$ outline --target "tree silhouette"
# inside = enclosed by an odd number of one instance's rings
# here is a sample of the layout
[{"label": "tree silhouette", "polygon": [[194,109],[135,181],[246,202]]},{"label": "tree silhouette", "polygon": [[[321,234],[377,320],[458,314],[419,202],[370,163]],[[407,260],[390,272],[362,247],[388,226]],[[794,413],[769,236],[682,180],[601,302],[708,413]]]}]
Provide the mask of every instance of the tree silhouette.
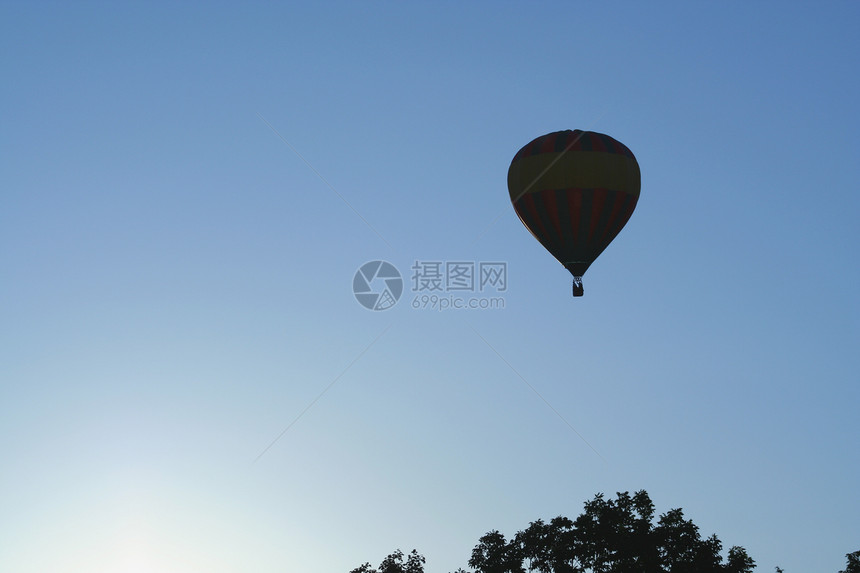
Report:
[{"label": "tree silhouette", "polygon": [[[481,537],[473,550],[468,565],[478,573],[752,573],[755,563],[742,547],[734,546],[729,549],[725,560],[721,555],[722,544],[715,534],[702,539],[698,526],[685,519],[681,508],[665,512],[654,524],[655,509],[648,495],[643,489],[631,496],[626,492],[617,494],[617,500],[605,499],[601,493],[586,503],[584,512],[574,520],[560,516],[549,521],[537,520],[508,540],[496,529]],[[399,549],[386,557],[376,570],[367,562],[349,573],[424,573],[425,558],[413,549],[404,562],[404,554]],[[838,573],[860,573],[860,551],[846,554],[847,568]],[[455,573],[470,573],[460,567]],[[783,573],[783,568],[775,567],[776,573]]]},{"label": "tree silhouette", "polygon": [[626,573],[632,571],[647,573],[748,573],[754,568],[754,562],[742,547],[731,547],[725,561],[721,554],[722,544],[715,534],[703,540],[695,523],[685,519],[681,509],[674,509],[660,516],[654,525],[654,506],[645,490],[631,495],[626,492],[617,494],[617,500],[605,499],[601,493],[585,504],[585,511],[573,521],[560,516],[547,523],[542,520],[535,521],[508,541],[497,531],[492,531],[481,538],[473,551],[469,564],[477,573]]},{"label": "tree silhouette", "polygon": [[839,572],[840,573],[860,573],[860,550],[859,550],[852,553],[846,554],[847,561],[847,565],[846,569]]},{"label": "tree silhouette", "polygon": [[425,559],[414,548],[403,563],[404,555],[402,551],[398,549],[384,559],[378,569],[373,569],[369,562],[353,570],[349,573],[424,573],[424,567]]},{"label": "tree silhouette", "polygon": [[[605,499],[602,493],[584,504],[584,512],[574,520],[560,516],[549,521],[537,520],[508,540],[496,529],[481,537],[472,551],[468,564],[477,573],[750,573],[756,564],[743,547],[732,546],[723,558],[722,544],[715,534],[703,539],[698,528],[691,520],[685,519],[681,509],[673,509],[659,516],[655,524],[655,507],[647,493],[643,490],[631,495],[627,492],[617,494],[617,499]],[[399,549],[387,556],[376,570],[367,562],[349,573],[424,573],[425,558],[413,549],[404,562],[404,554]],[[838,573],[860,573],[860,550],[846,555],[848,567]],[[454,573],[470,573],[461,568]],[[782,573],[782,568],[776,567],[776,573]]]}]

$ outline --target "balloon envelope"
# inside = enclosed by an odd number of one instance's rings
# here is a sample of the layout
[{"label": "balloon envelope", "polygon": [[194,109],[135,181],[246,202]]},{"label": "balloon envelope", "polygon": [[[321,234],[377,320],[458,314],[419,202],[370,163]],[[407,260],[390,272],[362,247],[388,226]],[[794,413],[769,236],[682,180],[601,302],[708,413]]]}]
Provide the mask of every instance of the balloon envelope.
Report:
[{"label": "balloon envelope", "polygon": [[574,275],[574,295],[581,296],[581,276],[617,235],[630,218],[637,203],[640,191],[640,170],[634,155],[626,146],[607,135],[588,131],[568,130],[548,134],[537,138],[522,148],[514,157],[508,172],[508,185],[511,201],[521,221],[546,249]]}]

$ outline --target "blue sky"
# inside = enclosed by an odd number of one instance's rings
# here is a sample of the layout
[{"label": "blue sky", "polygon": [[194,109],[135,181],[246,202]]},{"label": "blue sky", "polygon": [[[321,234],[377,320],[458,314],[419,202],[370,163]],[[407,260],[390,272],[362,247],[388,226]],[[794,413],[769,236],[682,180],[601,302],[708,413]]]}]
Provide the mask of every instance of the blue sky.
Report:
[{"label": "blue sky", "polygon": [[[708,534],[747,548],[761,570],[838,571],[860,538],[858,231],[858,7],[855,3],[640,4],[493,3],[275,5],[5,2],[0,9],[0,264],[0,563],[4,572],[112,572],[345,571],[399,548],[426,554],[428,572],[464,567],[478,537],[493,528],[511,535],[534,519],[577,514],[595,493],[647,489],[661,512],[678,506]],[[585,298],[571,300],[569,274],[523,229],[508,200],[506,169],[519,147],[545,132],[577,128],[609,133],[635,152],[642,172],[641,200],[629,224],[585,275]],[[502,310],[414,310],[409,269],[415,261],[505,261],[509,279]],[[373,313],[359,305],[350,289],[355,271],[368,260],[390,260],[404,276],[406,291],[394,308]]]}]

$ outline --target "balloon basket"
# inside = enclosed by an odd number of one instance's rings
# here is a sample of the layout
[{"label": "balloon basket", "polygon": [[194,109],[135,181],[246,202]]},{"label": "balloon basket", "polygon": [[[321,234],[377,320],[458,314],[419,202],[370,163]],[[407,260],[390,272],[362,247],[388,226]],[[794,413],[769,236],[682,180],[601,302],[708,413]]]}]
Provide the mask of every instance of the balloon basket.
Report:
[{"label": "balloon basket", "polygon": [[574,276],[573,281],[572,291],[573,297],[579,297],[583,296],[584,292],[582,277],[580,276]]}]

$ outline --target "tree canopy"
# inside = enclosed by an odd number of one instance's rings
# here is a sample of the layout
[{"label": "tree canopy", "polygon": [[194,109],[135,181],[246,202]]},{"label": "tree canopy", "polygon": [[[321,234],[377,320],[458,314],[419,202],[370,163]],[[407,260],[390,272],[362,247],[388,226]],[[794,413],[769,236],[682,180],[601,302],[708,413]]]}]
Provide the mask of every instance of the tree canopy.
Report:
[{"label": "tree canopy", "polygon": [[846,569],[839,572],[840,573],[860,573],[860,550],[859,550],[852,553],[846,554],[847,561],[847,565]]},{"label": "tree canopy", "polygon": [[586,503],[584,512],[574,520],[560,516],[548,522],[537,520],[508,540],[498,531],[492,531],[483,536],[473,550],[468,565],[478,573],[626,573],[630,571],[652,573],[749,573],[754,567],[754,562],[742,547],[731,547],[725,560],[721,554],[722,544],[715,534],[702,539],[697,525],[683,517],[682,509],[674,509],[660,516],[656,523],[654,505],[645,490],[631,495],[626,492],[617,494],[617,499],[605,499],[601,493]]},{"label": "tree canopy", "polygon": [[425,558],[414,549],[408,554],[404,563],[404,555],[402,551],[398,549],[384,559],[378,568],[374,569],[369,562],[365,563],[357,568],[353,569],[350,573],[424,573],[424,568]]},{"label": "tree canopy", "polygon": [[[478,573],[751,573],[756,564],[743,547],[733,546],[723,555],[721,542],[715,534],[703,539],[696,524],[685,518],[680,508],[670,510],[656,518],[655,507],[646,491],[642,490],[631,495],[627,492],[617,494],[616,499],[606,499],[602,493],[585,503],[583,513],[573,520],[559,515],[547,522],[539,519],[509,539],[495,529],[481,537],[472,551],[468,566]],[[406,557],[400,549],[386,557],[376,570],[367,562],[349,573],[424,573],[425,559],[415,549]],[[848,561],[847,568],[839,573],[860,573],[860,550],[846,555]],[[463,568],[454,573],[470,573]]]}]

